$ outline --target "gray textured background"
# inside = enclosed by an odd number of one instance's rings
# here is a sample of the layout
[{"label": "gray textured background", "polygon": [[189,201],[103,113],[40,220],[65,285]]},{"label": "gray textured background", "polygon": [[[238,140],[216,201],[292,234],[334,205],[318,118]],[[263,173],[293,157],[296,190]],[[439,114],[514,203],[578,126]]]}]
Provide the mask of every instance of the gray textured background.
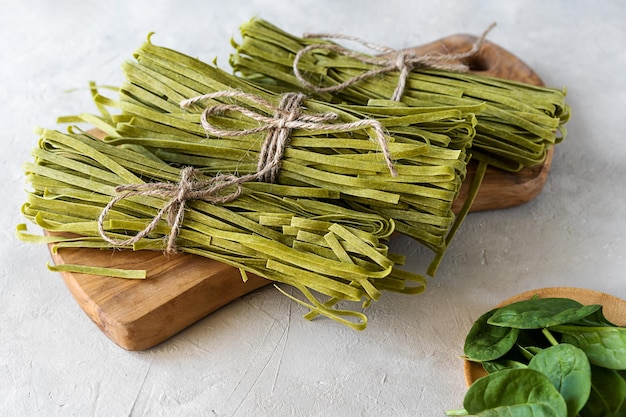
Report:
[{"label": "gray textured background", "polygon": [[[580,286],[626,297],[626,229],[625,210],[626,144],[623,127],[626,104],[625,3],[621,1],[387,1],[360,0],[278,1],[90,1],[4,0],[0,20],[0,193],[4,200],[0,208],[0,416],[436,416],[461,405],[465,389],[460,361],[463,339],[472,321],[497,302],[521,291],[550,286]],[[303,310],[269,287],[233,303],[156,348],[143,352],[126,352],[112,343],[92,324],[71,297],[59,276],[45,269],[50,256],[44,246],[22,244],[14,236],[15,226],[22,221],[19,209],[25,198],[22,165],[37,140],[33,126],[54,127],[56,116],[95,110],[86,90],[66,91],[84,87],[89,80],[115,85],[121,81],[120,63],[154,30],[153,42],[211,61],[217,55],[219,64],[226,69],[230,37],[237,36],[239,24],[254,16],[262,17],[295,34],[317,31],[346,33],[398,48],[424,43],[454,33],[479,33],[493,21],[499,24],[488,38],[516,54],[534,68],[549,86],[566,87],[573,114],[566,141],[558,146],[545,191],[533,202],[513,209],[469,215],[425,295],[410,297],[387,294],[369,309],[369,329],[357,333],[329,320],[304,321]],[[401,237],[393,242],[394,249],[409,256],[414,267],[425,254],[415,243]]]}]

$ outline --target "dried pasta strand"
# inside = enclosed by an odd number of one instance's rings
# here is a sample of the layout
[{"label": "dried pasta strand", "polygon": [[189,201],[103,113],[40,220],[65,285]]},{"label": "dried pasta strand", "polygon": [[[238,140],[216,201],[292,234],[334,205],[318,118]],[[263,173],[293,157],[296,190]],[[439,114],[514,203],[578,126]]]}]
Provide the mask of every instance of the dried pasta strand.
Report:
[{"label": "dried pasta strand", "polygon": [[[551,88],[539,87],[512,81],[465,73],[417,68],[411,71],[401,101],[403,105],[420,107],[433,106],[459,106],[483,103],[485,107],[477,116],[477,134],[470,152],[475,159],[487,162],[491,165],[509,171],[517,171],[525,167],[542,163],[549,148],[563,139],[566,133],[564,126],[570,115],[570,107],[564,102],[565,92]],[[235,50],[230,59],[231,65],[239,76],[274,91],[306,90],[294,74],[292,67],[296,54],[305,47],[319,44],[334,45],[333,41],[294,36],[259,18],[255,18],[241,26],[242,41],[238,43],[232,42]],[[323,87],[337,85],[372,68],[371,64],[324,49],[318,49],[302,56],[299,62],[299,70],[309,77],[309,81]],[[398,74],[391,72],[350,85],[337,92],[319,94],[320,98],[332,102],[343,102],[361,105],[370,105],[388,102],[397,84]]]}]

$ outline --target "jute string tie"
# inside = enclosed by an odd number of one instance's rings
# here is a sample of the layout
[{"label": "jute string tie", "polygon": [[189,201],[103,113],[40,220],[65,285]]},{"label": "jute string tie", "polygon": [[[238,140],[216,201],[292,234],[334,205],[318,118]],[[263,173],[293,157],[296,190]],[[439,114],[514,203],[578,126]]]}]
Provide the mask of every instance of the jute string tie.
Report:
[{"label": "jute string tie", "polygon": [[[101,236],[106,242],[116,246],[126,246],[134,244],[154,231],[163,217],[167,214],[167,221],[171,229],[167,242],[166,253],[173,253],[177,252],[176,240],[180,231],[182,224],[186,202],[190,200],[202,200],[214,203],[221,203],[232,200],[241,194],[241,189],[237,188],[230,196],[222,196],[217,193],[223,189],[233,184],[238,177],[231,175],[222,175],[205,180],[197,180],[197,170],[191,167],[184,167],[181,171],[179,183],[149,183],[122,185],[115,188],[115,193],[120,193],[109,202],[102,211],[98,219],[98,229]],[[169,198],[168,202],[161,208],[148,225],[134,236],[124,240],[117,240],[110,237],[104,229],[105,220],[110,210],[119,202],[133,196],[147,196],[165,198]]]},{"label": "jute string tie", "polygon": [[[443,54],[435,52],[427,53],[423,55],[417,55],[409,51],[395,49],[365,41],[360,38],[342,34],[305,34],[304,38],[338,39],[354,41],[359,43],[370,49],[386,54],[388,56],[376,57],[356,52],[335,44],[316,44],[307,46],[297,52],[293,62],[293,73],[303,86],[317,93],[336,92],[360,81],[391,72],[399,72],[398,82],[390,100],[400,101],[405,89],[408,78],[413,69],[420,68],[438,69],[459,72],[469,72],[469,66],[461,61],[478,53],[481,48],[488,33],[495,26],[495,22],[487,28],[483,33],[472,45],[470,49],[464,52]],[[317,86],[308,81],[303,75],[299,68],[299,63],[303,56],[314,50],[327,50],[376,66],[374,68],[338,84],[326,87]]]},{"label": "jute string tie", "polygon": [[[323,130],[330,131],[349,131],[372,128],[374,132],[391,175],[397,176],[391,157],[382,125],[377,120],[365,119],[349,123],[330,123],[338,118],[337,113],[311,114],[302,114],[304,93],[288,93],[283,95],[277,107],[256,95],[235,91],[220,91],[183,100],[180,105],[183,110],[202,101],[227,98],[233,98],[250,101],[273,113],[272,117],[260,113],[238,104],[219,104],[206,107],[200,117],[201,123],[207,134],[217,137],[237,137],[267,131],[267,136],[261,148],[256,172],[241,176],[229,174],[221,174],[206,180],[198,178],[198,172],[192,167],[182,168],[179,183],[149,183],[122,185],[115,188],[115,193],[122,193],[115,197],[105,206],[98,219],[98,229],[102,239],[115,246],[125,246],[132,245],[153,232],[165,214],[171,230],[167,242],[166,253],[177,252],[176,241],[182,226],[186,202],[190,200],[202,200],[215,204],[231,202],[242,194],[242,183],[251,181],[276,182],[279,176],[281,160],[293,129]],[[150,196],[170,199],[145,228],[129,239],[117,240],[110,237],[104,229],[105,220],[110,210],[122,200],[134,196]],[[240,130],[225,130],[211,124],[208,118],[212,115],[227,112],[238,112],[261,123],[258,127]],[[222,191],[233,186],[234,190],[227,194]]]}]

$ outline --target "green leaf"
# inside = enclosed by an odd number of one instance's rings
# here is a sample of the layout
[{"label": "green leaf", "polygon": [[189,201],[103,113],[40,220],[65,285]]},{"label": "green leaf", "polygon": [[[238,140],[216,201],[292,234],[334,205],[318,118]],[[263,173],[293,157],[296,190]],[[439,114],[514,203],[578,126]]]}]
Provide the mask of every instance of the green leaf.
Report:
[{"label": "green leaf", "polygon": [[540,372],[547,376],[566,402],[569,417],[575,417],[586,403],[591,391],[591,372],[589,362],[584,352],[580,349],[568,344],[560,344],[543,350],[535,355],[528,365],[529,368]]},{"label": "green leaf", "polygon": [[507,353],[514,345],[517,339],[519,333],[518,329],[507,328],[495,326],[488,324],[488,320],[496,310],[491,310],[480,317],[473,325],[466,338],[464,346],[464,352],[468,359],[474,361],[490,361],[501,357]]},{"label": "green leaf", "polygon": [[518,349],[520,353],[525,359],[529,361],[536,355],[543,350],[542,348],[534,346],[522,346],[518,344]]},{"label": "green leaf", "polygon": [[602,327],[606,326],[613,327],[619,327],[610,321],[604,316],[602,308],[601,309],[577,322],[571,324],[576,324],[594,327]]},{"label": "green leaf", "polygon": [[512,369],[498,372],[479,379],[469,388],[464,400],[464,407],[469,414],[484,417],[534,417],[538,416],[551,417],[564,417],[568,415],[565,401],[547,377],[538,371],[530,369]]},{"label": "green leaf", "polygon": [[572,325],[561,325],[559,326],[551,327],[550,330],[562,333],[562,342],[571,344],[578,347],[584,351],[588,357],[591,364],[611,369],[622,370],[626,370],[626,328],[618,327],[591,327]]},{"label": "green leaf", "polygon": [[498,360],[488,361],[482,362],[482,365],[486,372],[490,374],[504,370],[511,369],[520,369],[527,368],[527,365],[521,362],[513,360],[507,359],[496,359]]},{"label": "green leaf", "polygon": [[580,417],[606,417],[614,414],[616,416],[623,415],[625,410],[624,405],[626,398],[626,383],[617,371],[591,365],[591,380],[592,388],[589,399],[580,413]]},{"label": "green leaf", "polygon": [[574,300],[563,298],[543,298],[526,300],[514,303],[498,309],[487,322],[492,325],[517,328],[522,329],[538,329],[578,321],[594,313],[602,307],[599,305],[594,305],[584,306]]}]

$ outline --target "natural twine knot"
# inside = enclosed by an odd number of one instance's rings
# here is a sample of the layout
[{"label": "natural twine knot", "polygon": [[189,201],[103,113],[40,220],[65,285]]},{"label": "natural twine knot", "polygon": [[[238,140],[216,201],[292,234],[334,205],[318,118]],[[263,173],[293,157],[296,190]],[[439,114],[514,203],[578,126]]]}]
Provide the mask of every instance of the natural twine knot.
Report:
[{"label": "natural twine knot", "polygon": [[[288,93],[283,95],[278,106],[273,105],[260,97],[252,94],[234,91],[221,91],[191,98],[183,101],[180,106],[185,109],[201,101],[223,98],[235,98],[252,101],[273,114],[272,118],[237,104],[219,104],[207,107],[201,114],[201,124],[208,134],[218,137],[237,137],[267,131],[268,134],[261,148],[256,172],[241,176],[222,174],[206,180],[198,179],[198,173],[193,167],[186,167],[181,170],[181,176],[178,183],[148,183],[124,185],[115,188],[116,193],[124,193],[115,197],[105,206],[98,219],[98,229],[102,239],[115,246],[125,246],[134,244],[154,231],[165,214],[171,229],[165,253],[177,252],[176,240],[182,226],[186,202],[190,200],[201,200],[213,203],[226,203],[235,199],[242,193],[242,184],[251,181],[276,182],[279,176],[280,164],[293,129],[323,130],[332,131],[350,131],[369,128],[373,129],[391,175],[397,176],[391,157],[382,125],[377,120],[365,119],[350,123],[328,123],[339,118],[336,113],[302,114],[304,93]],[[117,240],[110,237],[104,229],[105,218],[112,207],[122,200],[133,196],[150,196],[170,199],[146,227],[134,236],[125,240]],[[227,130],[216,127],[209,122],[209,116],[228,111],[235,111],[261,123],[259,127],[241,130]],[[223,194],[223,189],[235,187],[229,194]]]},{"label": "natural twine knot", "polygon": [[[383,57],[376,57],[352,51],[336,44],[317,44],[306,46],[297,53],[293,62],[293,70],[294,74],[301,84],[316,93],[337,92],[357,82],[383,74],[395,71],[399,72],[399,78],[391,100],[400,101],[405,89],[410,72],[417,67],[462,72],[469,72],[469,66],[459,61],[470,57],[479,52],[488,33],[495,27],[495,23],[488,27],[467,52],[444,54],[433,52],[422,55],[417,55],[413,53],[367,42],[359,38],[341,34],[304,34],[305,38],[343,39],[357,42],[371,49],[388,55]],[[356,59],[364,63],[373,65],[377,67],[349,79],[342,83],[327,87],[321,87],[314,85],[304,78],[298,66],[303,56],[311,51],[321,49],[331,51]]]},{"label": "natural twine knot", "polygon": [[[259,96],[252,94],[236,91],[220,91],[187,99],[181,103],[181,108],[187,108],[194,104],[203,101],[221,98],[236,98],[256,103],[269,113],[273,113],[273,118],[236,104],[220,104],[208,107],[201,113],[201,123],[207,134],[219,137],[231,137],[244,136],[268,130],[268,135],[261,149],[257,171],[253,176],[253,180],[264,180],[268,171],[273,183],[277,180],[281,160],[293,129],[325,131],[351,131],[370,128],[375,132],[374,136],[381,149],[383,157],[392,176],[397,176],[389,150],[383,126],[378,120],[370,119],[363,119],[347,123],[329,123],[338,119],[338,114],[330,112],[321,114],[302,114],[304,94],[291,92],[283,95],[279,105],[275,106]],[[259,127],[241,130],[227,130],[216,127],[209,122],[208,118],[213,114],[219,114],[228,111],[235,111],[261,123]]]},{"label": "natural twine knot", "polygon": [[[186,167],[181,170],[181,175],[178,183],[148,183],[124,185],[115,187],[115,193],[124,193],[115,197],[105,206],[98,219],[98,229],[102,238],[109,243],[116,246],[125,246],[132,245],[147,236],[155,230],[163,216],[167,215],[167,222],[171,229],[167,242],[166,253],[177,253],[176,240],[179,234],[183,219],[186,202],[190,200],[202,200],[214,203],[223,203],[231,200],[242,194],[241,186],[236,182],[237,177],[233,175],[222,175],[206,180],[198,180],[196,170],[191,167]],[[169,198],[168,202],[161,208],[152,220],[146,227],[134,236],[125,240],[117,240],[110,237],[104,230],[104,224],[107,214],[119,201],[133,196],[148,196],[164,198]],[[236,189],[230,194],[226,196],[219,195],[220,191],[233,185],[237,185]]]}]

